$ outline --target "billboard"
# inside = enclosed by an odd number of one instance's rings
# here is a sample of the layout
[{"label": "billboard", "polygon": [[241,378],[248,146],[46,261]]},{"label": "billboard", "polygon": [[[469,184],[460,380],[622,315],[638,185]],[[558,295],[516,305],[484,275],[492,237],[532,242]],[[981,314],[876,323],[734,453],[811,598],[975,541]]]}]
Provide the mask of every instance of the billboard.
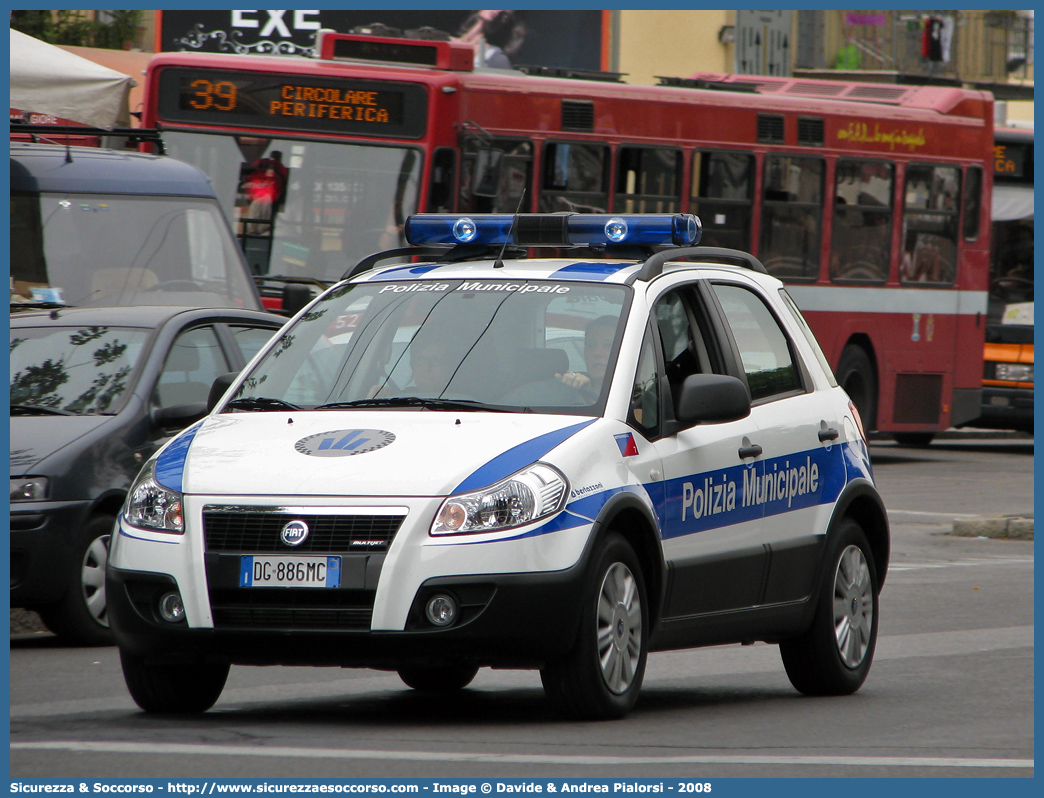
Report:
[{"label": "billboard", "polygon": [[504,67],[523,65],[596,71],[603,68],[603,12],[599,10],[561,11],[545,10],[496,11],[439,10],[169,10],[160,12],[157,49],[164,51],[190,51],[280,55],[311,55],[315,33],[322,28],[347,33],[358,27],[372,28],[376,25],[384,25],[406,34],[425,29],[441,31],[458,40],[477,44],[487,66]]}]

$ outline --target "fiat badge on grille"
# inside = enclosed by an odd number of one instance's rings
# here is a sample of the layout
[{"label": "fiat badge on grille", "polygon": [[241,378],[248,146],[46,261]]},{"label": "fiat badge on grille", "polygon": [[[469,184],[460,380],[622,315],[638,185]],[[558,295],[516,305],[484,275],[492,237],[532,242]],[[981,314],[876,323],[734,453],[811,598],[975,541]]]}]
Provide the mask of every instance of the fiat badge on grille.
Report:
[{"label": "fiat badge on grille", "polygon": [[280,535],[282,542],[288,546],[297,546],[304,542],[309,534],[309,529],[306,523],[301,520],[292,520],[285,525],[282,529]]}]

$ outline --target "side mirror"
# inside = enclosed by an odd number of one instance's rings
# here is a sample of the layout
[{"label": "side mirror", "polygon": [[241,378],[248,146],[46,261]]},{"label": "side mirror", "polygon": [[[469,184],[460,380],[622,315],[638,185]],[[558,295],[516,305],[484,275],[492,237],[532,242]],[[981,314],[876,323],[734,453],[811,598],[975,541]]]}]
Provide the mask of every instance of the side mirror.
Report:
[{"label": "side mirror", "polygon": [[213,410],[235,380],[238,376],[240,372],[231,372],[219,376],[214,380],[209,393],[206,405],[206,411],[209,412]]},{"label": "side mirror", "polygon": [[282,296],[282,313],[289,317],[293,316],[310,302],[312,298],[312,294],[311,290],[307,285],[300,283],[288,283],[283,287]]},{"label": "side mirror", "polygon": [[675,406],[675,417],[681,427],[686,428],[702,423],[719,423],[742,419],[749,415],[751,407],[750,398],[746,387],[743,382],[733,376],[712,374],[694,374],[685,378],[676,397]]},{"label": "side mirror", "polygon": [[182,429],[204,417],[208,411],[207,405],[201,402],[194,402],[153,409],[150,417],[157,428],[164,429]]}]

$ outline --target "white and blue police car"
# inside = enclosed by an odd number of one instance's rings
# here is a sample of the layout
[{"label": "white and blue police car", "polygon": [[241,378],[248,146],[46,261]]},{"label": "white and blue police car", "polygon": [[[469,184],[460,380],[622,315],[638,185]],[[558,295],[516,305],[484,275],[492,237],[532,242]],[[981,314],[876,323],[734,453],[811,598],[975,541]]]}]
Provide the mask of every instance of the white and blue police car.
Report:
[{"label": "white and blue police car", "polygon": [[[649,652],[725,643],[778,642],[787,676],[802,694],[850,694],[862,686],[872,662],[878,626],[878,597],[889,559],[889,529],[858,415],[784,287],[750,254],[696,246],[701,228],[695,215],[538,214],[454,216],[416,214],[405,225],[409,247],[369,257],[297,315],[239,374],[215,385],[212,413],[173,440],[143,467],[117,520],[107,571],[109,611],[129,691],[150,712],[205,711],[219,699],[231,664],[363,667],[397,671],[407,686],[426,691],[459,691],[484,667],[538,669],[554,706],[571,717],[620,718],[636,703]],[[556,258],[525,257],[551,246]]]}]

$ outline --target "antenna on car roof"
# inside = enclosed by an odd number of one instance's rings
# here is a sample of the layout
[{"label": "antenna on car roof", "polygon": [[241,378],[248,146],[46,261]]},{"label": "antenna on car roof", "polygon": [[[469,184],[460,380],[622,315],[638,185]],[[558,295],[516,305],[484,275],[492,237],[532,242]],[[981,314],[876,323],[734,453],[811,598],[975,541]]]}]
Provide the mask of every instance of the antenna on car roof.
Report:
[{"label": "antenna on car roof", "polygon": [[518,205],[507,236],[506,236],[499,254],[493,265],[493,268],[503,268],[504,264],[502,259],[507,247],[508,240],[512,238],[513,233],[517,227],[518,217],[521,212],[527,188],[523,187]]}]

